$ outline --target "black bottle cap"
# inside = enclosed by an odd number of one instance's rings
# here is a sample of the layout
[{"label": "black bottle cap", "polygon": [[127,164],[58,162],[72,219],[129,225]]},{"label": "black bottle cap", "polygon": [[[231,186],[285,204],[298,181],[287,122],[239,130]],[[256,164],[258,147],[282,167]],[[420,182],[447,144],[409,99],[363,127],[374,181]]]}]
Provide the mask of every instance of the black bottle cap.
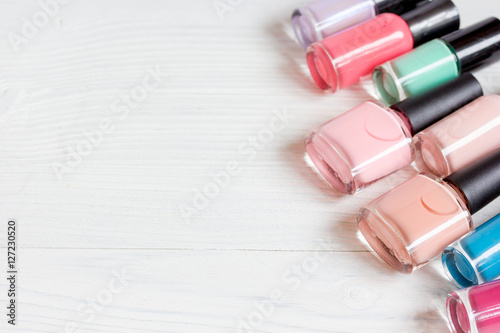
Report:
[{"label": "black bottle cap", "polygon": [[412,96],[405,100],[391,106],[391,109],[404,114],[410,122],[413,135],[428,127],[438,121],[475,100],[483,95],[483,90],[478,80],[471,73],[466,73],[461,76],[453,80],[423,94]]},{"label": "black bottle cap", "polygon": [[480,65],[496,61],[500,59],[500,20],[494,17],[489,18],[469,27],[454,32],[442,37],[455,51],[460,64],[462,72],[470,70]]},{"label": "black bottle cap", "polygon": [[452,1],[448,0],[435,0],[433,1],[417,7],[417,8],[401,15],[401,16],[408,24],[414,39],[414,47],[434,39],[448,34],[460,28],[460,17],[458,9]]},{"label": "black bottle cap", "polygon": [[471,214],[475,213],[500,196],[500,149],[497,149],[496,151],[455,172],[443,180],[454,185],[460,189],[468,202],[468,207]]},{"label": "black bottle cap", "polygon": [[414,9],[419,5],[423,4],[427,2],[431,2],[433,0],[375,0],[375,5],[379,14],[386,13],[393,13],[399,15],[407,12]]}]

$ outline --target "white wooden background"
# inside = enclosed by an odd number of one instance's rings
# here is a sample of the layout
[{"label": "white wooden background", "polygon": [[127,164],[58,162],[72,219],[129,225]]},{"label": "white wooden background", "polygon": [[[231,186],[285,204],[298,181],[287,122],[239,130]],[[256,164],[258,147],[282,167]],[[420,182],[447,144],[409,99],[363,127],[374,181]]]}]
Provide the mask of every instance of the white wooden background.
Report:
[{"label": "white wooden background", "polygon": [[[410,276],[396,274],[375,259],[356,237],[356,210],[411,175],[411,169],[404,170],[380,182],[355,197],[338,197],[304,162],[303,137],[308,130],[371,97],[362,84],[335,95],[322,94],[308,77],[302,49],[290,38],[289,15],[303,1],[219,0],[225,12],[219,15],[212,0],[175,1],[171,0],[66,0],[44,27],[39,1],[0,0],[0,222],[0,271],[6,271],[6,222],[15,217],[19,226],[19,278],[18,317],[15,329],[6,323],[7,280],[0,279],[0,332],[440,332],[447,332],[443,303],[452,286],[444,278],[438,261]],[[195,193],[211,183],[210,173],[219,172],[236,161],[240,172],[187,219],[179,209],[194,205]],[[111,107],[124,95],[138,89],[151,70],[161,70],[160,84],[122,118]],[[463,17],[463,26],[491,15],[500,15],[500,3],[488,0],[456,0]],[[77,160],[71,152],[88,143],[84,133],[98,130],[102,121],[111,121],[114,127]],[[287,112],[291,117],[284,130],[265,136],[276,112]],[[32,23],[34,15],[40,27],[24,40],[17,39],[17,52],[8,38],[21,37],[25,18]],[[492,89],[500,87],[500,65],[479,73]],[[500,204],[498,200],[475,218],[481,222],[494,215]],[[249,138],[260,135],[270,140],[257,149],[247,147]],[[59,176],[53,166],[71,163],[71,172]]]}]

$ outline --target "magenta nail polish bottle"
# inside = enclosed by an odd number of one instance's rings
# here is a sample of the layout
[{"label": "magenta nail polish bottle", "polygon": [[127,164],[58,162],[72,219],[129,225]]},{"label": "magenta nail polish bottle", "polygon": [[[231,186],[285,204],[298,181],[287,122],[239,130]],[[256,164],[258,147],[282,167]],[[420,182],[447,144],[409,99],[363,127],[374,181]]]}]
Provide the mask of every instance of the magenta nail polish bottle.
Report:
[{"label": "magenta nail polish bottle", "polygon": [[452,332],[457,333],[496,333],[500,332],[500,280],[495,281],[453,292],[449,295],[446,303],[448,319]]}]

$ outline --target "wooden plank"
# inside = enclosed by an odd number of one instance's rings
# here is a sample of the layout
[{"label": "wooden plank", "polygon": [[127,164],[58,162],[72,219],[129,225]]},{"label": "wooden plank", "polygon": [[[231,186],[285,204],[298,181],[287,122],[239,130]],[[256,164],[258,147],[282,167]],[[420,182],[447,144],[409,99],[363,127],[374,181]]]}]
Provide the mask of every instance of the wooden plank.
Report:
[{"label": "wooden plank", "polygon": [[[259,332],[444,332],[446,324],[442,317],[446,295],[452,288],[442,277],[436,265],[423,269],[411,277],[393,273],[368,253],[333,253],[318,240],[317,244],[322,252],[236,251],[170,251],[148,250],[38,250],[22,249],[20,257],[19,329],[32,332],[70,332],[73,327],[81,332],[248,332],[249,328]],[[5,328],[5,323],[1,320],[0,327]]]},{"label": "wooden plank", "polygon": [[[377,262],[356,237],[356,212],[362,206],[414,174],[410,167],[381,181],[354,197],[338,197],[311,169],[304,159],[303,137],[312,128],[371,98],[369,80],[332,96],[318,91],[308,76],[302,49],[290,38],[289,17],[293,8],[305,1],[233,1],[230,10],[220,18],[211,1],[109,0],[69,1],[16,52],[9,41],[9,33],[21,33],[24,17],[30,19],[41,10],[38,0],[17,2],[0,1],[0,52],[0,223],[15,217],[19,224],[19,325],[13,330],[0,319],[0,332],[112,332],[244,332],[246,325],[260,332],[445,332],[444,299],[453,287],[444,279],[438,261],[409,277],[396,274]],[[458,0],[463,27],[491,15],[500,16],[500,8],[495,2]],[[88,298],[106,297],[112,278],[124,268],[134,277],[121,292],[112,293],[112,301],[91,317]],[[293,267],[314,259],[315,249],[324,241],[326,258],[306,278],[282,280]],[[249,142],[269,127],[277,113],[288,113],[283,130],[257,149],[250,148]],[[491,91],[500,93],[500,65],[496,64],[477,73]],[[127,108],[124,98],[144,85],[145,79],[152,85],[143,101]],[[213,187],[213,172],[224,183],[206,204],[195,191]],[[271,314],[260,317],[275,290],[285,291]],[[475,217],[479,223],[494,215],[500,206],[499,199]],[[193,205],[196,198],[200,207],[187,219],[180,208]],[[6,305],[6,280],[0,280],[0,306]],[[239,168],[230,178],[220,175],[237,161]],[[5,249],[3,226],[0,230],[0,248]],[[160,71],[159,80],[151,79],[151,73]],[[258,324],[244,324],[251,318]]]}]

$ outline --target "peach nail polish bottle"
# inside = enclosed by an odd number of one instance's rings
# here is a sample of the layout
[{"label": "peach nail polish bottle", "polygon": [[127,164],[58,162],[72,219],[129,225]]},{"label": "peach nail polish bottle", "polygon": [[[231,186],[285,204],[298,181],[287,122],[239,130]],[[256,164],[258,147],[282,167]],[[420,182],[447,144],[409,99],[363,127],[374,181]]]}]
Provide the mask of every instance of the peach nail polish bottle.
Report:
[{"label": "peach nail polish bottle", "polygon": [[500,147],[500,95],[487,95],[481,97],[452,114],[417,134],[415,138],[415,146],[417,153],[420,157],[417,161],[417,167],[423,171],[430,170],[433,174],[444,177],[480,158]]},{"label": "peach nail polish bottle", "polygon": [[471,216],[500,195],[500,148],[491,154],[478,160],[444,179],[428,174],[420,174],[416,176],[375,200],[359,211],[358,224],[361,234],[381,259],[398,271],[404,273],[410,273],[424,265],[430,260],[441,253],[445,247],[460,238],[474,228]]}]

